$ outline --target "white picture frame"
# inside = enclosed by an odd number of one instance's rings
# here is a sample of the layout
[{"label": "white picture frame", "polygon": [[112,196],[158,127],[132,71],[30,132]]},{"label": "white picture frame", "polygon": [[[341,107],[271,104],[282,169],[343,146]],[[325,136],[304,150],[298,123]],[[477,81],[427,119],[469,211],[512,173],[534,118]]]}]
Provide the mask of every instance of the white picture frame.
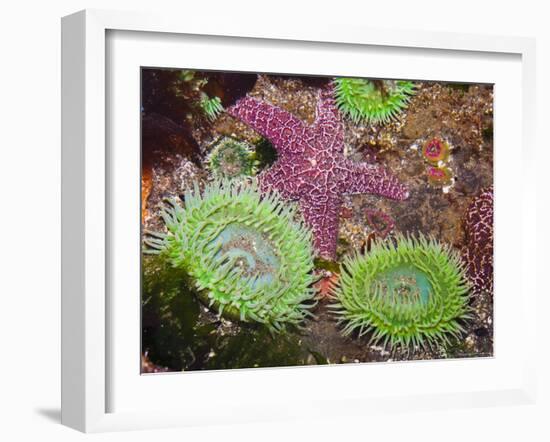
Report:
[{"label": "white picture frame", "polygon": [[[520,295],[515,294],[518,316],[525,342],[532,342],[536,324],[528,317],[535,317],[536,295],[533,260],[535,243],[535,193],[527,190],[534,188],[534,152],[535,48],[533,39],[406,31],[392,32],[366,28],[330,27],[254,24],[233,28],[230,24],[207,19],[183,24],[175,17],[93,10],[85,10],[62,19],[62,317],[62,423],[85,432],[208,424],[212,418],[199,405],[194,409],[172,406],[157,410],[110,411],[109,396],[112,387],[109,374],[114,359],[109,340],[109,325],[113,319],[108,297],[110,252],[112,208],[108,182],[110,170],[106,123],[109,117],[108,98],[110,77],[106,75],[109,55],[107,36],[110,32],[140,32],[158,36],[213,36],[251,41],[284,42],[285,46],[307,42],[311,44],[336,44],[340,47],[355,46],[429,50],[433,54],[470,53],[482,60],[485,53],[517,56],[521,67],[521,119],[516,121],[523,179],[517,190],[522,209],[515,219],[519,222],[517,252],[521,259]],[[283,405],[279,402],[259,407],[245,398],[233,402],[237,413],[229,409],[216,415],[217,422],[236,422],[319,416],[330,409],[330,414],[367,414],[373,409],[393,412],[411,409],[427,409],[533,403],[535,394],[535,361],[533,349],[527,344],[510,379],[498,387],[438,392],[436,388],[426,394],[387,394],[373,399],[359,391],[356,396],[338,398],[338,392],[327,393],[327,398],[316,397],[309,399],[307,408],[301,403]],[[238,378],[257,376],[257,382],[278,384],[277,378],[299,377],[299,368],[293,372],[273,369],[257,375],[250,371],[239,371]],[[215,385],[233,376],[229,371],[196,378]],[[497,247],[496,261],[510,251]],[[355,377],[358,371],[350,367],[345,376]],[[389,364],[376,370],[394,370]],[[159,376],[147,382],[161,384]],[[337,402],[338,406],[326,407],[328,401]],[[322,376],[333,376],[326,370]]]}]

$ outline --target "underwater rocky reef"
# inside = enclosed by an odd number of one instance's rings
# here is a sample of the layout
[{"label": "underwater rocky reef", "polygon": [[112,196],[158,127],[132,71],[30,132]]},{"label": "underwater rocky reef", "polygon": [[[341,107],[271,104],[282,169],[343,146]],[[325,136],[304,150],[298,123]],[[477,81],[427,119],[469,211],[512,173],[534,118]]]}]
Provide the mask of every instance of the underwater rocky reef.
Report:
[{"label": "underwater rocky reef", "polygon": [[142,373],[178,371],[476,357],[493,356],[493,85],[383,79],[334,78],[142,68],[142,365]]}]

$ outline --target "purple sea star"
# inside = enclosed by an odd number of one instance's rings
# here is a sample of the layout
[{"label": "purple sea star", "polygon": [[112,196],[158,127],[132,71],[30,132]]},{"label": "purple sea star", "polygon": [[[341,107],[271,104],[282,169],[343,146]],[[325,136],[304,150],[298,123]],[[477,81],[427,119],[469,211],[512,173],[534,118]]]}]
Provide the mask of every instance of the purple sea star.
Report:
[{"label": "purple sea star", "polygon": [[243,97],[227,110],[229,114],[241,120],[262,135],[271,141],[278,154],[278,160],[268,169],[262,172],[258,177],[261,190],[266,191],[273,189],[278,190],[284,198],[298,201],[306,223],[312,228],[316,252],[323,258],[332,260],[336,259],[336,249],[340,209],[343,195],[367,193],[375,194],[402,201],[408,197],[408,189],[383,167],[366,163],[356,163],[344,157],[344,128],[333,99],[332,86],[327,86],[319,90],[315,122],[308,126],[301,120],[283,109],[250,97]]},{"label": "purple sea star", "polygon": [[468,208],[464,222],[464,226],[466,235],[466,243],[462,250],[462,257],[466,265],[469,278],[473,286],[473,293],[478,294],[484,291],[493,293],[493,214],[494,210],[493,199],[493,185],[482,191],[472,202]]}]

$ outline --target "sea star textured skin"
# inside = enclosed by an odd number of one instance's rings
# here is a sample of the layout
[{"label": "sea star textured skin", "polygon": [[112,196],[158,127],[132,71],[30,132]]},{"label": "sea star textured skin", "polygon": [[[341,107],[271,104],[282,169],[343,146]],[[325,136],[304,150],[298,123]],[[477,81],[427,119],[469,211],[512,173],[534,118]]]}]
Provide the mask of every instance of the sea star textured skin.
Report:
[{"label": "sea star textured skin", "polygon": [[336,258],[339,217],[343,195],[369,193],[403,201],[409,194],[407,188],[385,169],[377,165],[365,163],[356,163],[344,157],[344,128],[333,99],[332,86],[327,86],[319,90],[315,122],[309,125],[283,109],[250,97],[243,97],[227,110],[229,114],[239,119],[271,141],[278,154],[278,160],[268,169],[262,172],[258,177],[262,191],[277,189],[285,199],[298,201],[306,222],[313,230],[316,251],[323,258],[332,260]]},{"label": "sea star textured skin", "polygon": [[466,237],[466,243],[462,250],[462,257],[466,265],[468,275],[473,286],[473,293],[478,294],[484,291],[493,293],[493,218],[494,208],[493,185],[482,191],[472,202],[468,208],[464,222]]}]

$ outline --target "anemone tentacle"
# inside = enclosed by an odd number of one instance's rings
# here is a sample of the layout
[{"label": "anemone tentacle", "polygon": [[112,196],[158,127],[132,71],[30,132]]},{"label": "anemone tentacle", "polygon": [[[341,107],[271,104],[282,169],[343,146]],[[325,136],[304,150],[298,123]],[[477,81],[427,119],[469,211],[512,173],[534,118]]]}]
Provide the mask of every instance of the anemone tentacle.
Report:
[{"label": "anemone tentacle", "polygon": [[433,239],[422,236],[414,237],[398,235],[395,243],[375,243],[368,255],[355,254],[344,259],[340,281],[333,292],[334,302],[331,307],[342,327],[342,333],[346,336],[357,330],[360,337],[370,332],[370,343],[382,343],[391,347],[428,346],[433,344],[449,342],[450,337],[458,337],[463,331],[461,321],[468,318],[470,309],[468,305],[469,287],[463,265],[457,252]]},{"label": "anemone tentacle", "polygon": [[216,96],[210,97],[202,91],[199,104],[204,113],[210,122],[214,122],[224,109],[220,98]]},{"label": "anemone tentacle", "polygon": [[213,176],[218,179],[251,176],[255,175],[257,167],[257,162],[253,156],[253,148],[245,142],[234,139],[230,137],[223,137],[216,140],[212,145],[209,153],[206,158],[206,166]]},{"label": "anemone tentacle", "polygon": [[371,124],[388,123],[407,107],[411,97],[417,91],[414,82],[397,80],[371,80],[359,78],[344,78],[338,77],[334,81],[335,100],[338,107],[342,113],[356,123],[363,121]]},{"label": "anemone tentacle", "polygon": [[307,317],[311,315],[309,311],[315,304],[314,297],[313,252],[312,233],[297,217],[296,208],[283,204],[276,192],[261,195],[255,182],[248,184],[232,180],[218,180],[206,186],[202,194],[197,187],[184,193],[185,208],[173,199],[169,201],[163,212],[167,234],[150,236],[146,241],[152,253],[165,253],[174,267],[184,269],[201,299],[217,310],[219,314],[236,320],[261,322],[274,332],[283,330],[287,324],[299,325]]}]

